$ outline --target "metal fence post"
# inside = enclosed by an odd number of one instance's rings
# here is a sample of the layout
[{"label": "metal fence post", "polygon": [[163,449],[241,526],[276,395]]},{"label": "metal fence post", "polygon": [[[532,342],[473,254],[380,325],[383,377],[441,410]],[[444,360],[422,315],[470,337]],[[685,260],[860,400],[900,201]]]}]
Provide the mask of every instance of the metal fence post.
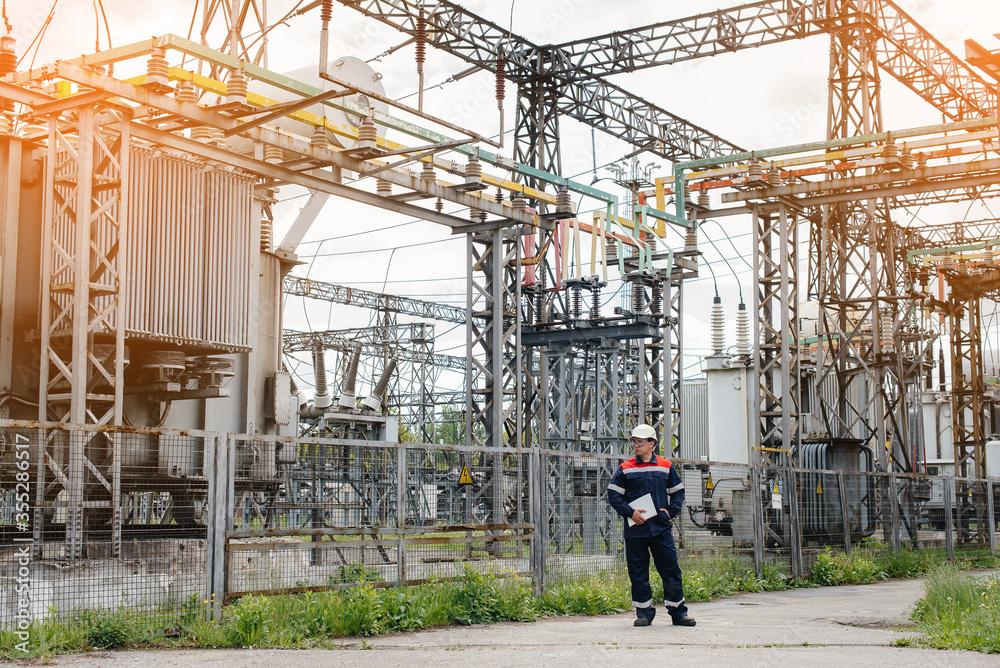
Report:
[{"label": "metal fence post", "polygon": [[402,532],[406,524],[406,449],[404,444],[400,442],[397,449],[397,478],[396,482],[397,488],[397,527],[400,531],[397,542],[397,574],[398,586],[403,586],[406,580],[405,557],[405,536]]},{"label": "metal fence post", "polygon": [[751,468],[751,496],[754,543],[753,551],[755,572],[758,577],[763,577],[763,570],[765,550],[765,539],[763,501],[761,490],[761,468],[754,464]]},{"label": "metal fence post", "polygon": [[794,577],[804,577],[804,572],[802,554],[802,535],[799,520],[799,510],[797,494],[798,487],[795,470],[790,466],[786,469],[787,481],[790,523],[789,532],[789,538],[792,573]]},{"label": "metal fence post", "polygon": [[230,480],[229,439],[227,435],[217,433],[205,437],[211,440],[211,448],[205,449],[213,454],[210,460],[205,462],[206,473],[209,483],[208,497],[207,530],[207,576],[211,618],[221,622],[223,605],[227,591],[227,560],[226,537],[228,532],[232,501]]},{"label": "metal fence post", "polygon": [[544,486],[543,463],[540,448],[535,447],[530,450],[528,462],[529,492],[529,519],[532,526],[534,535],[531,543],[530,558],[530,568],[533,574],[536,595],[542,595],[545,590],[545,575],[546,535],[544,517]]},{"label": "metal fence post", "polygon": [[900,529],[899,496],[896,476],[890,472],[889,477],[890,514],[891,522],[891,542],[893,554],[900,552]]},{"label": "metal fence post", "polygon": [[986,486],[987,513],[989,548],[992,555],[996,555],[997,551],[996,534],[996,521],[994,505],[994,493],[993,484],[991,480],[987,478],[984,482]]},{"label": "metal fence post", "polygon": [[852,540],[850,522],[850,517],[846,487],[846,483],[843,471],[837,471],[837,476],[840,499],[841,511],[843,527],[845,554],[849,556],[851,552],[851,546]]},{"label": "metal fence post", "polygon": [[954,560],[954,539],[953,516],[954,498],[953,500],[954,479],[949,476],[944,476],[943,481],[944,510],[945,520],[945,535],[947,554],[949,560]]}]

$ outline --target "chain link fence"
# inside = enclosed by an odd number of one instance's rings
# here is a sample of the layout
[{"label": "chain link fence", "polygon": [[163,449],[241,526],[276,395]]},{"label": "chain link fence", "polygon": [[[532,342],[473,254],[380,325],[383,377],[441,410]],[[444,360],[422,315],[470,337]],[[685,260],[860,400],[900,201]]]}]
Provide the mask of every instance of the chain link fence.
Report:
[{"label": "chain link fence", "polygon": [[[126,609],[167,616],[191,601],[209,602],[217,615],[225,601],[250,593],[285,593],[350,587],[364,582],[383,588],[460,577],[464,568],[532,578],[539,589],[561,577],[625,576],[621,518],[608,506],[606,488],[623,455],[532,449],[473,448],[381,440],[379,432],[346,430],[309,438],[0,421],[0,626],[9,627],[22,618],[72,617],[87,609]],[[804,577],[822,552],[933,550],[948,558],[963,559],[995,553],[1000,480],[765,467],[702,461],[673,461],[685,484],[686,500],[673,530],[684,567],[738,558],[761,569],[767,563]]]}]

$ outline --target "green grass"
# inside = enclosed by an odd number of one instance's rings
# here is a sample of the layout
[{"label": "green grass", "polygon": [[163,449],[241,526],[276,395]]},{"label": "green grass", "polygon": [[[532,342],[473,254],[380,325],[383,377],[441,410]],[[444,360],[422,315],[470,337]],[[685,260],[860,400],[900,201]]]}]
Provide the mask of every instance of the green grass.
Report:
[{"label": "green grass", "polygon": [[987,653],[1000,653],[1000,573],[994,571],[986,575],[971,576],[953,565],[944,565],[930,572],[925,584],[925,596],[917,602],[912,618],[920,624],[926,635],[916,640],[924,645],[940,649],[957,649],[972,650]]},{"label": "green grass", "polygon": [[[947,553],[942,549],[928,549],[917,551],[904,549],[894,554],[888,545],[876,540],[866,539],[859,542],[852,550],[850,555],[827,548],[818,555],[811,568],[810,581],[819,586],[866,584],[892,578],[909,578],[920,577],[947,562]],[[998,562],[986,550],[970,551],[956,557],[955,568],[982,567],[994,567]]]},{"label": "green grass", "polygon": [[[19,637],[9,632],[0,632],[0,657],[12,659],[48,656],[90,648],[113,648],[142,646],[253,647],[333,647],[344,639],[457,624],[469,625],[505,621],[529,621],[545,616],[611,614],[631,609],[631,596],[627,577],[622,570],[572,576],[550,571],[544,596],[535,596],[532,583],[518,576],[501,577],[466,566],[460,578],[415,586],[389,588],[373,587],[380,579],[377,573],[361,566],[347,566],[331,579],[331,584],[357,584],[352,588],[292,595],[247,596],[226,607],[221,623],[205,619],[208,602],[192,596],[181,608],[144,613],[122,609],[83,611],[67,621],[56,616],[31,623],[28,655],[18,650]],[[934,551],[892,553],[883,545],[869,540],[847,556],[827,550],[819,554],[810,579],[793,579],[778,565],[765,565],[762,575],[757,577],[751,564],[736,558],[683,564],[685,595],[688,602],[702,602],[743,592],[773,591],[798,587],[872,582],[892,577],[914,577],[927,572],[944,557]],[[651,582],[655,604],[662,604],[662,585],[654,569]],[[944,571],[934,571],[931,582],[938,583]],[[1000,610],[999,602],[990,605],[982,610]],[[932,599],[932,586],[928,585],[928,601]]]}]

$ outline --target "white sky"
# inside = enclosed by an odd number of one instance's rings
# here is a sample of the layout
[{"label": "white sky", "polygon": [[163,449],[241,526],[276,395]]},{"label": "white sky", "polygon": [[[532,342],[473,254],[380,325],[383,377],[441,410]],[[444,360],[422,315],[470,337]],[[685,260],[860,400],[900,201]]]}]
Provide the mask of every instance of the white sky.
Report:
[{"label": "white sky", "polygon": [[[825,135],[829,38],[819,37],[617,76],[617,84],[737,144],[750,149],[821,140]],[[410,221],[404,216],[332,200],[298,251],[309,264],[295,272],[321,280],[382,291],[408,296],[465,306],[465,238],[450,238],[449,230],[423,222],[371,233]],[[518,0],[498,2],[462,1],[462,6],[539,44],[557,43],[740,4],[736,1],[690,0],[682,4],[647,0]],[[964,55],[964,39],[973,37],[989,49],[1000,49],[1000,4],[993,0],[901,0],[898,4],[957,55]],[[166,33],[187,35],[195,0],[103,0],[114,46]],[[491,74],[481,73],[425,93],[425,110],[487,135],[495,134],[499,126]],[[95,51],[95,3],[90,0],[60,0],[35,58],[35,65]],[[740,282],[749,303],[752,279],[747,265],[713,223],[705,227],[700,246],[716,276],[726,312],[728,345],[734,343],[734,322]],[[368,60],[406,39],[393,30],[335,2],[330,56],[353,55]],[[272,31],[268,66],[282,72],[317,64],[319,17],[316,9]],[[702,278],[687,285],[685,318],[686,376],[698,374],[700,355],[708,353],[709,303],[714,292],[710,272],[702,270]],[[289,299],[285,326],[294,329],[335,329],[368,325],[368,314],[357,309]],[[941,122],[941,114],[884,74],[883,107],[887,130]],[[565,118],[561,123],[564,174],[590,184],[593,161],[590,128]],[[412,44],[373,64],[389,96],[399,98],[417,90]],[[20,56],[42,26],[53,0],[6,0]],[[429,48],[425,80],[430,87],[467,67],[457,59]],[[596,163],[603,166],[632,151],[624,143],[597,132]],[[305,201],[294,188],[282,189],[277,240]],[[464,356],[465,334],[460,327],[442,336],[451,326],[437,322],[438,350]],[[750,220],[722,219],[739,252],[749,260]],[[505,129],[513,129],[516,90],[508,82],[505,109]],[[296,5],[293,0],[272,0],[268,10],[272,21]],[[448,241],[398,250],[390,254],[387,248],[436,240]],[[928,222],[938,222],[940,217],[961,212],[926,212]],[[667,174],[666,161],[643,155],[660,166],[656,174]],[[348,255],[310,257],[320,248],[322,254],[367,251]],[[102,26],[99,48],[109,47]],[[986,217],[986,211],[972,211],[970,217]],[[608,180],[600,186],[615,190]],[[510,134],[504,152],[510,154]]]}]

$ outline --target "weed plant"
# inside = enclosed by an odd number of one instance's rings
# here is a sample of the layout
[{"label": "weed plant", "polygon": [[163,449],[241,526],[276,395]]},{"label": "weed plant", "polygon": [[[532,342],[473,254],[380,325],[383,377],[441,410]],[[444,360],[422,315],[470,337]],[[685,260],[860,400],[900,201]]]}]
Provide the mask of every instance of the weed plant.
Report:
[{"label": "weed plant", "polygon": [[[534,595],[532,583],[518,576],[502,577],[467,566],[456,580],[393,588],[379,588],[377,575],[361,567],[344,567],[336,576],[336,585],[355,584],[352,588],[281,596],[247,596],[226,607],[221,623],[206,619],[211,602],[192,597],[178,608],[145,613],[123,609],[87,611],[67,620],[53,613],[45,620],[31,623],[30,655],[17,651],[18,636],[0,630],[0,658],[18,659],[50,655],[93,647],[112,648],[143,645],[217,647],[322,647],[335,645],[337,638],[366,636],[456,624],[477,624],[507,621],[530,621],[542,616],[611,614],[632,608],[627,576],[619,570],[581,575],[549,573],[547,591],[540,597]],[[752,565],[736,558],[683,564],[685,594],[688,601],[699,602],[743,592],[773,591],[795,587],[872,582],[890,577],[910,577],[924,573],[944,556],[930,552],[893,554],[882,545],[871,541],[852,551],[850,557],[827,550],[818,556],[811,580],[793,580],[779,565],[765,565],[762,575],[756,575]],[[935,570],[928,585],[927,601],[920,610],[923,623],[934,626],[935,642],[994,647],[1000,644],[994,631],[992,645],[976,638],[986,638],[1000,608],[997,583],[981,585],[972,593],[938,595],[939,589],[959,586]],[[977,622],[964,626],[981,630],[958,636],[961,625],[945,625],[948,615],[957,613],[959,605],[975,612]],[[662,604],[662,585],[654,570],[651,581],[655,604]]]},{"label": "weed plant", "polygon": [[971,576],[953,565],[942,565],[931,572],[925,583],[925,596],[917,602],[912,618],[922,625],[926,635],[918,640],[921,644],[940,649],[962,649],[990,653],[1000,653],[1000,573],[994,571],[984,576]]}]

